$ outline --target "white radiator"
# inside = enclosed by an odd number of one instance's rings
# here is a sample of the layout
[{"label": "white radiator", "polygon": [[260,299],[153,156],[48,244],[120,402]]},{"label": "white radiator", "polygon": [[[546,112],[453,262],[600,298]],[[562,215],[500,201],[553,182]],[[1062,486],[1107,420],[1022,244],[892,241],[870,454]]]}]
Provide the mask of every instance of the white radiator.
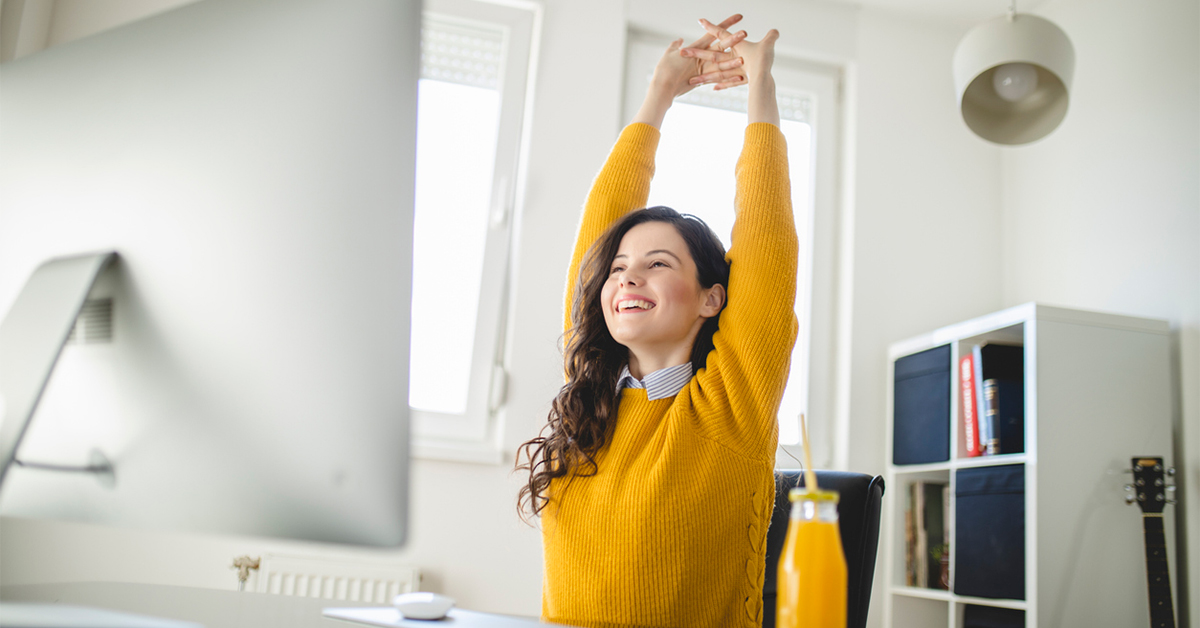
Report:
[{"label": "white radiator", "polygon": [[390,604],[394,595],[418,590],[420,582],[420,570],[407,566],[375,562],[324,558],[275,555],[267,554],[262,559],[256,581],[256,592],[374,604]]}]

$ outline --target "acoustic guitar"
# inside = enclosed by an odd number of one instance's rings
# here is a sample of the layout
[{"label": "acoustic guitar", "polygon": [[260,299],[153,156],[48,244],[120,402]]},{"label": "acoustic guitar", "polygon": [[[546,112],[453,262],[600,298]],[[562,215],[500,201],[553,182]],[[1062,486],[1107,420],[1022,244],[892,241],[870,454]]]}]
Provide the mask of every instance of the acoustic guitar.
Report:
[{"label": "acoustic guitar", "polygon": [[1165,471],[1162,457],[1134,457],[1132,463],[1133,483],[1125,488],[1132,492],[1126,496],[1127,503],[1136,503],[1142,511],[1147,572],[1151,628],[1176,628],[1167,557],[1166,539],[1163,516],[1165,505],[1174,501],[1167,499],[1167,491],[1175,488],[1166,486],[1166,476],[1175,470]]}]

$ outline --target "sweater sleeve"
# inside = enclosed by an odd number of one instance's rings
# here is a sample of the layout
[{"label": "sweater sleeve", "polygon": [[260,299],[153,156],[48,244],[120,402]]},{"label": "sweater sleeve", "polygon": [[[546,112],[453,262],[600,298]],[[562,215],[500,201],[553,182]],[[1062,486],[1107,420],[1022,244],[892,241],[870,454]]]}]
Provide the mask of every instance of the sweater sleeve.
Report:
[{"label": "sweater sleeve", "polygon": [[707,358],[706,366],[690,384],[701,433],[753,458],[773,456],[778,436],[777,412],[788,377],[790,357],[798,330],[794,309],[798,252],[798,242],[792,210],[786,143],[781,131],[774,124],[758,123],[747,127],[743,150],[736,168],[735,222],[727,260],[730,265],[727,305],[720,315],[719,329],[713,337],[714,349]]},{"label": "sweater sleeve", "polygon": [[630,211],[644,207],[649,194],[650,183],[654,173],[654,158],[660,135],[659,129],[649,125],[635,122],[625,128],[610,153],[603,167],[595,179],[586,202],[568,272],[564,312],[564,329],[569,330],[571,326],[571,311],[580,268],[589,249],[608,227]]}]

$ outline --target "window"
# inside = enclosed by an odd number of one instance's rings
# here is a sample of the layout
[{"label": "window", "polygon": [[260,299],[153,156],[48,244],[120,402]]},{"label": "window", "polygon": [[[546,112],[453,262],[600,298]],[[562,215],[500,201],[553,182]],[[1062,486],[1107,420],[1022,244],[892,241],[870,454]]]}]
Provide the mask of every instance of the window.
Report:
[{"label": "window", "polygon": [[[796,307],[800,328],[788,383],[779,414],[781,444],[800,443],[799,413],[822,418],[808,423],[816,458],[828,466],[833,454],[834,430],[833,335],[837,142],[840,117],[838,68],[777,56],[774,67],[782,130],[787,138],[794,210],[800,245]],[[708,223],[728,247],[733,222],[734,170],[745,133],[748,87],[716,91],[703,86],[677,100],[663,125],[648,205],[664,205],[699,216]],[[653,68],[672,38],[631,31],[626,72],[626,119],[631,119],[645,93]]]},{"label": "window", "polygon": [[508,3],[501,5],[471,0],[434,0],[427,2],[422,28],[421,78],[419,87],[410,392],[416,455],[480,459],[499,456],[488,444],[492,416],[503,402],[504,375],[500,367],[499,348],[511,236],[511,221],[537,7]]}]

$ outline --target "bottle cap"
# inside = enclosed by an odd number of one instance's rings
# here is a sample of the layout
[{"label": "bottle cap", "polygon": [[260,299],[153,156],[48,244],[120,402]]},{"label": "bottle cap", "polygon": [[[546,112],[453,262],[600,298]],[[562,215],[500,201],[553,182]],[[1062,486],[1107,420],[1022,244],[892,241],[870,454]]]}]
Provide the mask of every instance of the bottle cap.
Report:
[{"label": "bottle cap", "polygon": [[803,487],[797,487],[789,490],[789,501],[794,502],[804,500],[809,500],[819,502],[830,502],[837,504],[839,500],[839,492],[824,489],[813,491]]}]

